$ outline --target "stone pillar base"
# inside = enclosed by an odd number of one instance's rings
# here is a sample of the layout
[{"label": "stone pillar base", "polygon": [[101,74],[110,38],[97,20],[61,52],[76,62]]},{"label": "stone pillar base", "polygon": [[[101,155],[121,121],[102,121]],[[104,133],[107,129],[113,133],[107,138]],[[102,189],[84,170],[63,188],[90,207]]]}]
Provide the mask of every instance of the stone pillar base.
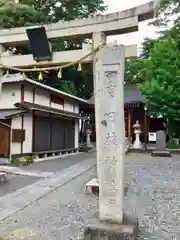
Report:
[{"label": "stone pillar base", "polygon": [[100,220],[96,217],[92,218],[89,222],[87,226],[84,231],[84,236],[79,239],[86,240],[135,240],[138,238],[139,232],[139,227],[138,218],[135,218],[131,216],[124,215],[124,222],[121,224],[106,222],[98,221]]}]

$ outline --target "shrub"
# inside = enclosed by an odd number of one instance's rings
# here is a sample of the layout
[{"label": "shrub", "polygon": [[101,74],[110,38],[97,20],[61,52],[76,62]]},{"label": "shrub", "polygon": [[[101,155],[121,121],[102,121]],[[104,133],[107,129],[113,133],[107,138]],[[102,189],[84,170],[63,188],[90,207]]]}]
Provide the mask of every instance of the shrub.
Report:
[{"label": "shrub", "polygon": [[167,144],[167,148],[170,149],[178,149],[179,147],[177,144],[171,141],[170,140]]},{"label": "shrub", "polygon": [[12,160],[12,164],[15,165],[27,165],[33,163],[33,159],[32,156],[23,156],[21,157],[14,157]]}]

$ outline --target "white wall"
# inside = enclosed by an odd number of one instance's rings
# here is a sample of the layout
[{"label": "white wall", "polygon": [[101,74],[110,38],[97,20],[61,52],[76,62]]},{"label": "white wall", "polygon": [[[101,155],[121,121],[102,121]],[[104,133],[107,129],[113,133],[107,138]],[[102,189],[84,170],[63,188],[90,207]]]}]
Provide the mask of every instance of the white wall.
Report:
[{"label": "white wall", "polygon": [[28,102],[33,103],[33,86],[25,84],[24,91],[24,101]]},{"label": "white wall", "polygon": [[63,105],[52,102],[51,103],[51,107],[54,108],[67,111],[77,113],[79,113],[79,105],[77,104],[73,104],[75,103],[65,100],[64,101],[64,107]]},{"label": "white wall", "polygon": [[20,84],[15,84],[11,83],[9,84],[3,84],[2,87],[2,94],[0,96],[0,109],[16,108],[14,106],[15,103],[20,102],[21,98],[21,95]]},{"label": "white wall", "polygon": [[63,110],[63,105],[52,102],[51,103],[51,107],[54,108],[61,110]]},{"label": "white wall", "polygon": [[[47,90],[39,88],[35,88],[35,90],[34,103],[50,107],[67,111],[72,112],[79,113],[79,104],[72,102],[74,101],[68,101],[66,98],[64,101],[64,107],[63,105],[51,102],[51,106],[50,103],[50,94]],[[2,90],[2,94],[0,96],[0,109],[15,108],[14,104],[21,101],[21,88],[20,84],[15,84],[12,83],[8,84],[3,84]],[[24,89],[24,101],[28,102],[33,103],[33,87],[34,86],[25,84]]]},{"label": "white wall", "polygon": [[25,129],[25,141],[23,143],[23,153],[28,153],[32,152],[32,143],[33,135],[32,137],[33,131],[32,133],[33,124],[32,113],[28,113],[24,115],[24,120],[23,129]]},{"label": "white wall", "polygon": [[[25,131],[25,141],[23,143],[23,151],[22,153],[31,153],[32,151],[32,128],[33,124],[32,119],[32,113],[26,113],[28,114],[24,114],[23,123],[23,128]],[[22,116],[18,116],[20,117],[14,117],[12,120],[12,129],[22,129]],[[21,154],[21,147],[21,143],[15,143],[11,141],[11,154]]]},{"label": "white wall", "polygon": [[46,106],[48,106],[49,108],[50,104],[50,95],[48,91],[43,89],[37,88],[36,87],[35,94],[35,103],[38,104]]},{"label": "white wall", "polygon": [[[22,116],[18,116],[20,117],[16,117],[12,118],[12,126],[11,124],[12,129],[21,129],[22,127]],[[21,152],[21,143],[13,143],[11,139],[11,146],[10,148],[11,154],[20,154]]]},{"label": "white wall", "polygon": [[75,113],[79,113],[79,105],[77,103],[75,106]]},{"label": "white wall", "polygon": [[64,110],[66,111],[73,112],[74,110],[74,104],[65,100],[64,103]]},{"label": "white wall", "polygon": [[76,120],[75,123],[75,146],[73,147],[78,148],[79,146],[79,120]]}]

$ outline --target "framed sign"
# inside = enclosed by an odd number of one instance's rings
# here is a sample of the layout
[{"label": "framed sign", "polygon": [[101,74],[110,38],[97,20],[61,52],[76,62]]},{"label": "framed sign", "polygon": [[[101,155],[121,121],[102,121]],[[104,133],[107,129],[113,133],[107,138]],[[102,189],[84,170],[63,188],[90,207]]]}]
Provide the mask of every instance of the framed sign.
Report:
[{"label": "framed sign", "polygon": [[148,135],[148,141],[151,142],[156,142],[156,133],[152,132],[149,132]]}]

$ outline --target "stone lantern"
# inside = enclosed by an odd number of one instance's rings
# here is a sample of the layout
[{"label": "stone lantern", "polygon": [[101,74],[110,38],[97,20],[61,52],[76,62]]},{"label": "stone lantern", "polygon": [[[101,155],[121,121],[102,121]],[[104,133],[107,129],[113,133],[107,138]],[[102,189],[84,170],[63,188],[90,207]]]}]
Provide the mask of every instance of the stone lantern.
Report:
[{"label": "stone lantern", "polygon": [[86,133],[86,147],[89,148],[93,148],[93,145],[92,145],[90,137],[92,133],[92,130],[89,128],[87,128]]},{"label": "stone lantern", "polygon": [[142,145],[140,141],[141,128],[140,130],[141,127],[138,120],[137,120],[135,124],[133,125],[135,136],[135,140],[133,146],[134,149],[141,149],[142,147]]}]

